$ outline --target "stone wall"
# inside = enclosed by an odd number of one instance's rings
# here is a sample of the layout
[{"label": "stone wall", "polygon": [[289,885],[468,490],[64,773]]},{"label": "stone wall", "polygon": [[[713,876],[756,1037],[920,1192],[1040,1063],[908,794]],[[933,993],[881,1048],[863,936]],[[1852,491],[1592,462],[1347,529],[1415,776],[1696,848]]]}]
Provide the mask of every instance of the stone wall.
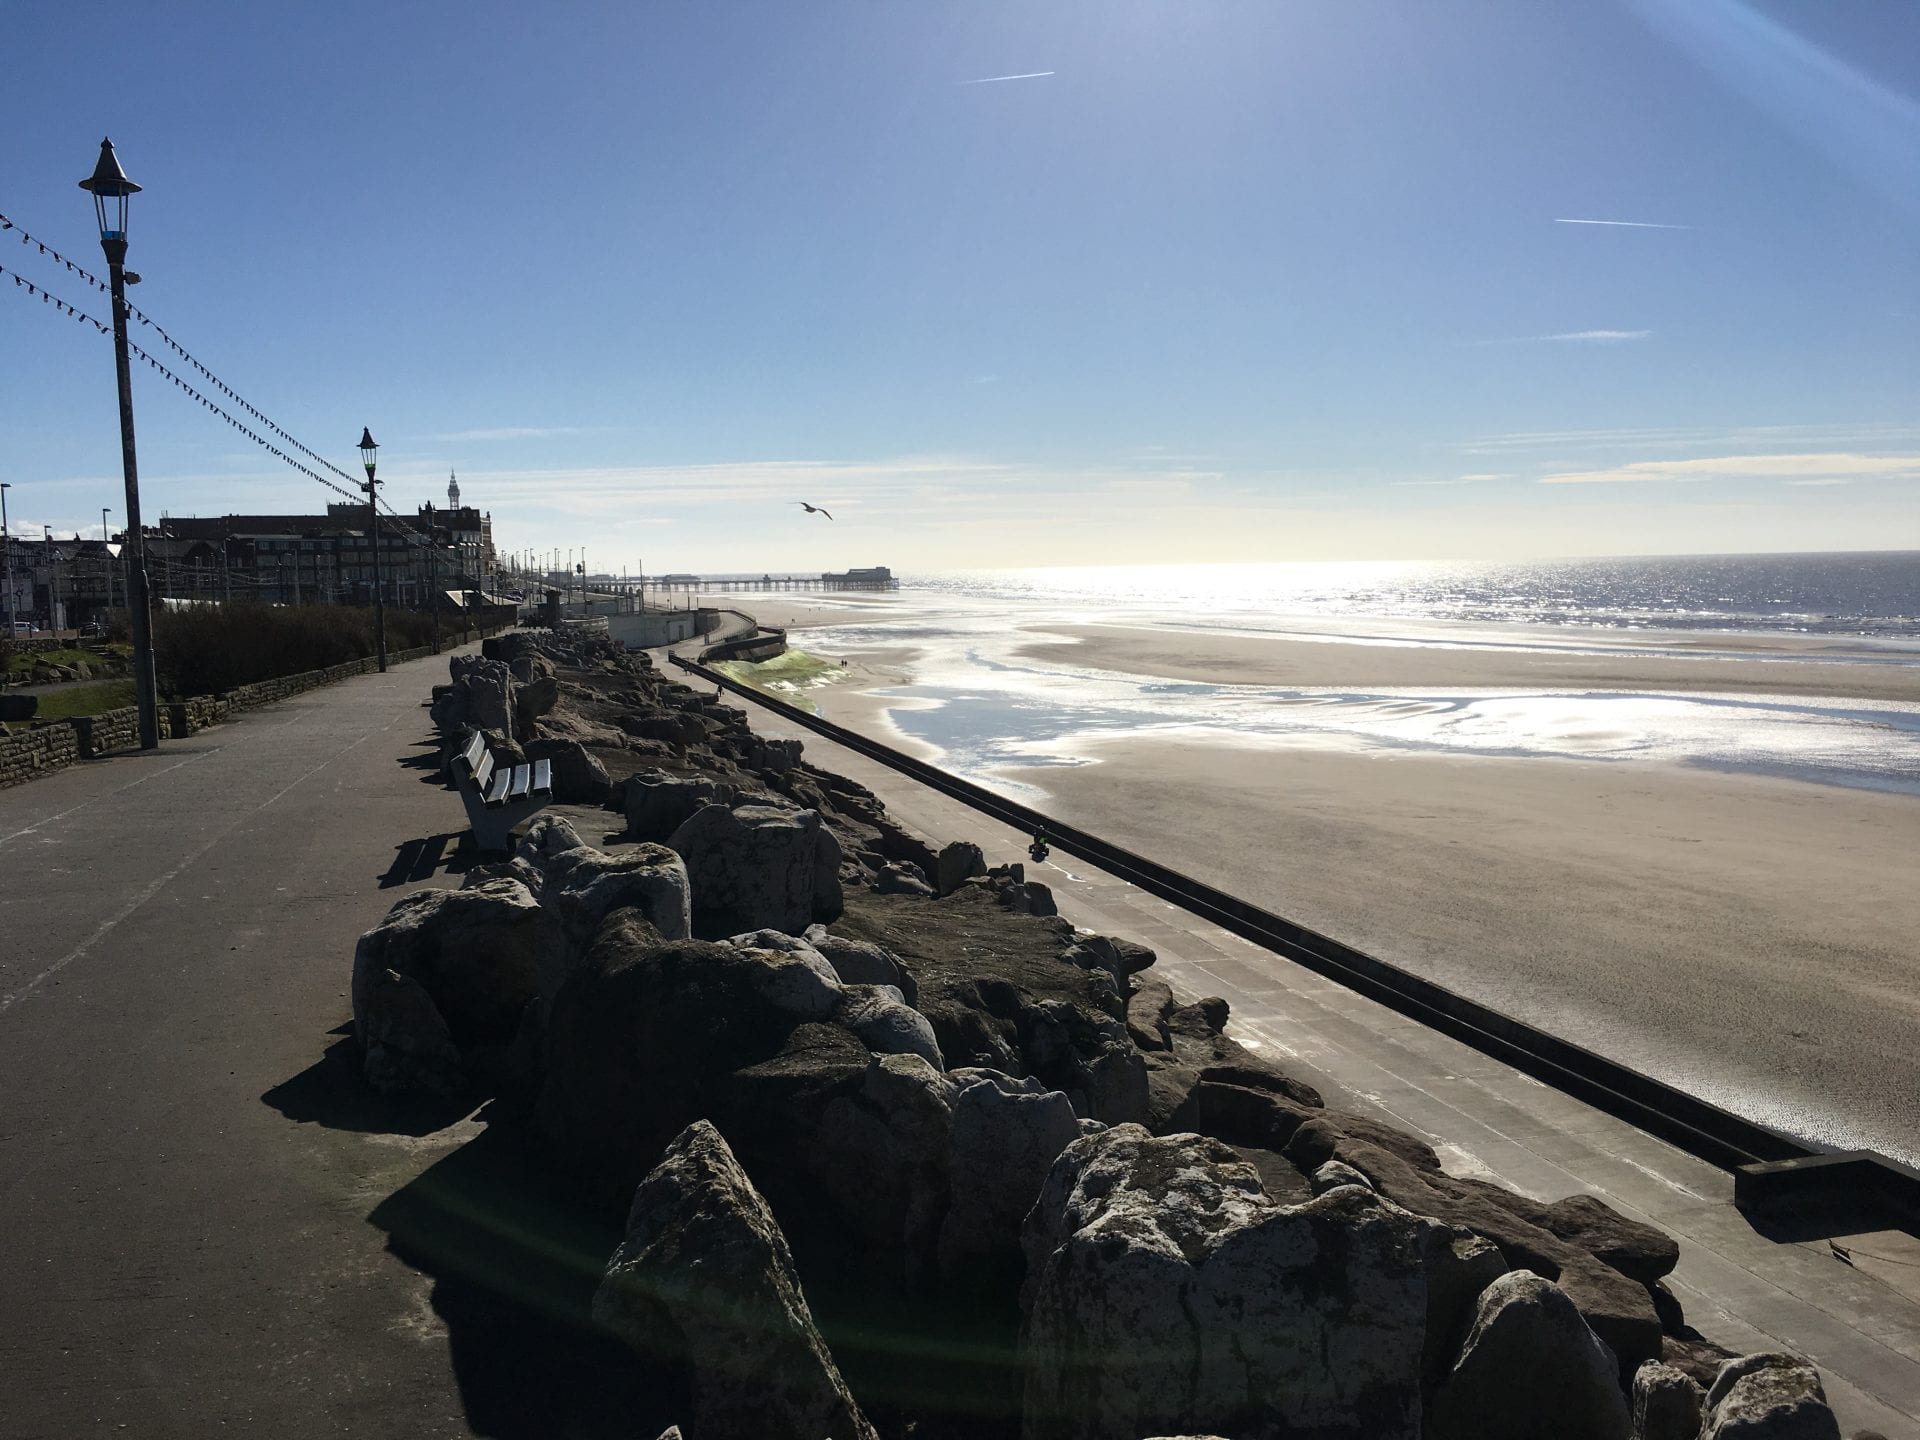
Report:
[{"label": "stone wall", "polygon": [[[138,716],[136,707],[125,707],[86,717],[32,724],[30,728],[0,729],[0,788],[24,782],[72,764],[138,746]],[[377,661],[368,658],[237,687],[224,695],[196,697],[160,705],[162,736],[179,740],[245,710],[272,703],[312,689],[377,670]],[[431,655],[430,645],[389,653],[389,665]]]}]

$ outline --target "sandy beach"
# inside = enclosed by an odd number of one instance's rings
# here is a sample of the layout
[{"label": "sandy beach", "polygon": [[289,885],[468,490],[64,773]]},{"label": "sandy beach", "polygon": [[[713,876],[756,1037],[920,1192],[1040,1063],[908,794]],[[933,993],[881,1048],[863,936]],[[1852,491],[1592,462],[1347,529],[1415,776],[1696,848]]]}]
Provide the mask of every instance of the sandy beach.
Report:
[{"label": "sandy beach", "polygon": [[1603,690],[1772,693],[1920,702],[1920,664],[1878,664],[1864,647],[1793,637],[1636,637],[1636,644],[1681,651],[1740,649],[1741,658],[1689,653],[1670,656],[1636,653],[1623,642],[1597,652],[1463,646],[1456,648],[1177,629],[1141,629],[1112,626],[1052,626],[1020,650],[1034,658],[1128,673],[1204,682],[1316,687],[1583,688]]},{"label": "sandy beach", "polygon": [[[1046,792],[1038,807],[1717,1102],[1811,1139],[1920,1159],[1920,1046],[1920,888],[1911,883],[1920,842],[1920,797],[1647,761],[1597,761],[1337,749],[1311,741],[1125,732],[1077,735],[1056,752],[1079,763],[1005,769],[1002,777]],[[1659,637],[1660,657],[1622,647],[1574,653],[1511,648],[1449,648],[1117,626],[1037,627],[1018,653],[1048,663],[1200,683],[1384,689],[1408,687],[1774,694],[1915,702],[1920,670],[1850,654],[1846,642],[1775,637]],[[915,651],[905,646],[849,652],[845,679],[812,692],[822,715],[929,757],[888,719],[889,708],[922,703],[874,693],[913,680]],[[813,630],[874,616],[874,606],[752,605],[762,619]],[[1742,657],[1688,653],[1740,648]]]}]

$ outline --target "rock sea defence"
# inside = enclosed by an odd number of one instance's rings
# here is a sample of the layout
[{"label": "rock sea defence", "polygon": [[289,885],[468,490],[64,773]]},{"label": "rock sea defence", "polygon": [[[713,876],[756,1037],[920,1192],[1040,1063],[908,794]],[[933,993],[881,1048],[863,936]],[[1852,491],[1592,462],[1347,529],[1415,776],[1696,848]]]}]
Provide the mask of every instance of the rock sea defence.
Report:
[{"label": "rock sea defence", "polygon": [[938,846],[900,826],[864,787],[807,764],[797,743],[754,736],[740,712],[594,637],[523,632],[488,641],[484,659],[458,660],[432,711],[450,750],[481,729],[499,751],[551,757],[563,809],[534,818],[511,857],[467,870],[462,888],[410,894],[357,946],[351,994],[364,1083],[384,1092],[491,1101],[485,1118],[522,1134],[565,1175],[582,1213],[625,1225],[591,1302],[595,1322],[648,1364],[679,1376],[685,1439],[1141,1440],[1149,1436],[1642,1440],[1839,1435],[1812,1367],[1788,1355],[1732,1356],[1689,1327],[1664,1280],[1680,1257],[1673,1239],[1585,1194],[1545,1202],[1446,1171],[1427,1141],[1325,1097],[1232,1039],[1225,1000],[1182,997],[1153,977],[1154,952],[1124,937],[1085,934],[1057,915],[1049,891],[964,840]]}]

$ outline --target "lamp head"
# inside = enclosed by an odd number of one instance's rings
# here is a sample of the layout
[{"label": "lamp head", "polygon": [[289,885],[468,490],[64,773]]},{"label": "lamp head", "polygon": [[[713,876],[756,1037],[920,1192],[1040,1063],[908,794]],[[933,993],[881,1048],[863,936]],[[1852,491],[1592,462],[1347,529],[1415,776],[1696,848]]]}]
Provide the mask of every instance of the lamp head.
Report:
[{"label": "lamp head", "polygon": [[363,462],[369,481],[374,478],[378,449],[378,445],[371,435],[369,428],[363,427],[363,435],[358,447],[362,453]]},{"label": "lamp head", "polygon": [[77,183],[93,195],[102,244],[109,249],[109,258],[113,259],[112,249],[117,246],[123,259],[127,228],[127,199],[142,188],[128,177],[120,166],[110,139],[103,139],[99,158],[93,175]]}]

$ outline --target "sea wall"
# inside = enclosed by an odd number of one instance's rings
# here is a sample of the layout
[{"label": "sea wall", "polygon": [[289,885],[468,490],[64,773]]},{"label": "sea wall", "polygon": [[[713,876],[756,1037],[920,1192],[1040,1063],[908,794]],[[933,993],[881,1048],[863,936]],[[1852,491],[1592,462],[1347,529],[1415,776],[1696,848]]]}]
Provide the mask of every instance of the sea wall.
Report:
[{"label": "sea wall", "polygon": [[[0,735],[0,788],[29,781],[82,761],[138,747],[138,708],[123,707],[92,715],[10,728]],[[276,702],[341,680],[377,671],[377,661],[371,657],[241,686],[223,694],[163,703],[159,708],[163,738],[181,739],[243,711]],[[421,658],[433,653],[430,646],[389,653],[390,665]]]}]

